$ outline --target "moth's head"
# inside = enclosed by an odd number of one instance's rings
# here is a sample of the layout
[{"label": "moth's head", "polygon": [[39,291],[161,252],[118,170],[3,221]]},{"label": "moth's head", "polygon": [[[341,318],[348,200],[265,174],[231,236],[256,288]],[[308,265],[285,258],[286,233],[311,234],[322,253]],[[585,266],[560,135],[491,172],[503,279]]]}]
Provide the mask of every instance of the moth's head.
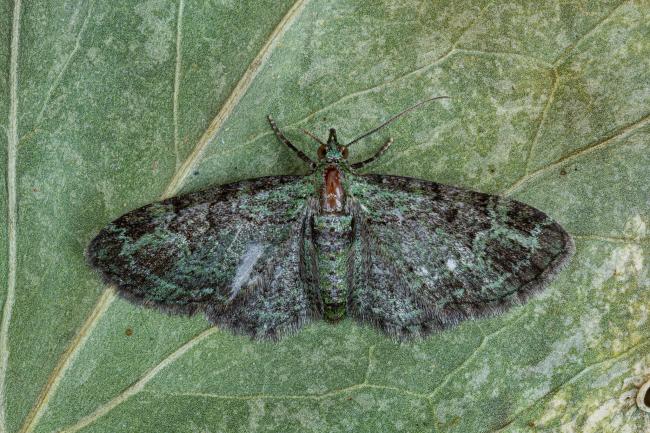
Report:
[{"label": "moth's head", "polygon": [[[391,117],[380,125],[354,139],[346,144],[340,144],[337,139],[336,131],[333,127],[329,131],[327,142],[324,142],[314,134],[303,128],[303,132],[314,140],[320,144],[317,152],[318,158],[318,164],[314,164],[306,155],[294,148],[294,150],[298,152],[302,159],[309,163],[313,168],[327,164],[338,163],[349,169],[359,168],[377,158],[386,148],[392,140],[386,143],[374,157],[362,162],[350,165],[347,160],[349,146],[360,140],[373,134],[403,115],[419,107],[425,103],[438,99],[448,98],[448,96],[438,96],[420,102]],[[286,141],[281,134],[269,116],[269,120],[276,133],[281,138]],[[294,147],[289,142],[289,147]]]},{"label": "moth's head", "polygon": [[328,139],[326,143],[319,141],[321,143],[318,149],[317,154],[320,161],[337,162],[348,159],[348,151],[347,147],[338,143],[336,131],[333,127],[329,131]]}]

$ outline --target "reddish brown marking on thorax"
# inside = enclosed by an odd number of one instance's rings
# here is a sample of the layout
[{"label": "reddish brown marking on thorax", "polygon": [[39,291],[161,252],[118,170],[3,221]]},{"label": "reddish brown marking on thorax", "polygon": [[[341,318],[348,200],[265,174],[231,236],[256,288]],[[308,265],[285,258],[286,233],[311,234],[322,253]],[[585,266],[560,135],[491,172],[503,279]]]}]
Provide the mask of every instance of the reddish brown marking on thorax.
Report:
[{"label": "reddish brown marking on thorax", "polygon": [[324,186],[321,192],[321,205],[323,212],[330,213],[342,212],[343,210],[345,195],[341,181],[341,174],[339,170],[336,166],[328,166],[324,173]]}]

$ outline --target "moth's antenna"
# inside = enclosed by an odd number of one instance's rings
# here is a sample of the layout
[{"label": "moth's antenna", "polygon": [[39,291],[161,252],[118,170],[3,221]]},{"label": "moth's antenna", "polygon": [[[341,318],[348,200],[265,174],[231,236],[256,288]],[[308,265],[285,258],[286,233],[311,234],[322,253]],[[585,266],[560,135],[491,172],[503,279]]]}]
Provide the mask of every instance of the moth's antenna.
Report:
[{"label": "moth's antenna", "polygon": [[302,129],[303,132],[310,137],[322,145],[326,146],[326,143],[325,143],[312,133],[309,131],[305,129]]},{"label": "moth's antenna", "polygon": [[412,106],[393,116],[383,123],[370,131],[361,135],[345,145],[347,147],[356,142],[374,133],[380,129],[386,126],[398,118],[407,113],[415,109],[428,102],[439,99],[445,99],[450,98],[447,96],[438,96],[420,102]]}]

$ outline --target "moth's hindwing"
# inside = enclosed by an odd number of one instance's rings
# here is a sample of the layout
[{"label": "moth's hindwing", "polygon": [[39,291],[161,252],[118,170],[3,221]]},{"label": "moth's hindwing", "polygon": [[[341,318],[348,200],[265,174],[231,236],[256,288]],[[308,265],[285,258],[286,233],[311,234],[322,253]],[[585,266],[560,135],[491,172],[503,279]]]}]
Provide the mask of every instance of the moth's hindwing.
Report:
[{"label": "moth's hindwing", "polygon": [[304,177],[280,176],[243,181],[177,197],[142,207],[124,215],[105,227],[91,243],[87,251],[88,260],[111,283],[116,285],[120,294],[135,303],[158,307],[166,311],[191,314],[203,310],[211,322],[256,337],[274,337],[297,328],[320,310],[317,294],[313,293],[315,277],[313,251],[305,250],[305,225],[310,217],[309,200],[314,194],[314,186]]},{"label": "moth's hindwing", "polygon": [[564,229],[541,211],[520,202],[496,196],[415,179],[392,176],[366,175],[352,177],[349,189],[351,206],[356,224],[350,259],[349,282],[351,290],[348,308],[351,315],[362,321],[366,321],[397,337],[429,334],[432,330],[443,329],[465,319],[502,311],[542,289],[573,253],[573,242]]}]

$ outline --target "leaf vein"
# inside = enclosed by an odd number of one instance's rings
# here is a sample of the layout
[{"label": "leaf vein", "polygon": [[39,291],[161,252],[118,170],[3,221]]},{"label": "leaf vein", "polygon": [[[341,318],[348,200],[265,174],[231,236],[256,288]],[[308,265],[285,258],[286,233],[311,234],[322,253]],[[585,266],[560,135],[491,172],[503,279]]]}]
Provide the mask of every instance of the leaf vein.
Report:
[{"label": "leaf vein", "polygon": [[649,113],[632,122],[629,123],[616,130],[611,134],[563,156],[551,163],[536,170],[524,175],[518,179],[509,187],[502,192],[502,195],[508,196],[520,189],[524,185],[543,174],[553,169],[563,165],[580,157],[606,148],[610,146],[614,140],[620,137],[624,137],[647,124],[650,119],[650,113]]},{"label": "leaf vein", "polygon": [[551,89],[544,107],[538,121],[533,138],[528,148],[524,166],[524,174],[527,174],[534,150],[540,137],[542,128],[546,120],[548,113],[553,102],[559,85],[559,74],[555,68],[551,68],[552,77]]},{"label": "leaf vein", "polygon": [[449,373],[445,375],[444,380],[429,393],[428,396],[433,401],[434,396],[448,384],[452,377],[456,376],[456,374],[469,364],[487,345],[488,341],[510,328],[511,325],[515,323],[525,315],[521,315],[509,323],[503,326],[491,333],[483,336],[480,343],[468,357]]},{"label": "leaf vein", "polygon": [[148,371],[132,385],[127,388],[121,393],[106,403],[97,408],[93,413],[82,418],[78,422],[71,426],[62,429],[59,433],[74,433],[91,424],[111,411],[116,407],[144,389],[145,386],[163,370],[181,357],[188,351],[206,338],[218,331],[217,327],[210,327],[192,338],[162,360]]},{"label": "leaf vein", "polygon": [[234,395],[194,392],[172,392],[142,391],[150,394],[160,396],[187,397],[193,397],[214,399],[227,400],[241,400],[246,401],[259,399],[298,400],[320,400],[331,397],[364,389],[376,389],[396,392],[422,399],[429,400],[428,396],[402,388],[375,384],[359,383],[347,387],[335,389],[321,394],[261,394],[239,395]]},{"label": "leaf vein", "polygon": [[562,64],[577,47],[607,21],[624,5],[629,1],[622,1],[619,5],[615,7],[607,14],[597,22],[591,29],[586,32],[578,39],[573,43],[567,46],[563,51],[553,63],[554,66],[556,67]]},{"label": "leaf vein", "polygon": [[605,236],[599,235],[588,235],[572,234],[573,239],[592,241],[601,241],[613,243],[634,244],[640,244],[645,243],[650,241],[650,238],[646,237],[639,237],[635,238],[629,237]]},{"label": "leaf vein", "polygon": [[19,142],[18,131],[18,62],[20,27],[21,11],[21,0],[15,0],[12,21],[9,75],[9,108],[7,138],[7,172],[6,176],[7,200],[7,229],[8,235],[7,244],[8,252],[7,256],[8,266],[6,296],[2,311],[2,321],[0,325],[0,433],[7,433],[6,418],[6,382],[9,358],[9,331],[15,298],[17,262],[17,212],[16,169],[17,151]]},{"label": "leaf vein", "polygon": [[551,69],[553,66],[545,60],[532,56],[525,54],[513,52],[503,51],[493,51],[472,49],[456,48],[455,51],[459,53],[464,53],[478,56],[482,55],[500,57],[498,56],[506,57],[510,57],[519,58],[523,60],[527,60],[536,63],[545,68]]},{"label": "leaf vein", "polygon": [[72,60],[80,48],[81,46],[81,40],[90,17],[94,6],[94,2],[91,2],[88,7],[88,11],[77,35],[73,49],[69,54],[57,76],[48,90],[46,97],[32,129],[36,130],[40,124],[54,92],[61,82],[70,65]]},{"label": "leaf vein", "polygon": [[176,49],[176,55],[174,81],[173,98],[173,115],[174,137],[174,147],[176,163],[175,164],[175,168],[177,171],[180,164],[179,143],[179,101],[182,57],[182,27],[184,4],[184,0],[179,0],[177,16]]},{"label": "leaf vein", "polygon": [[19,433],[28,433],[32,432],[40,420],[48,406],[50,400],[58,388],[62,379],[76,357],[80,348],[84,345],[97,324],[99,319],[106,311],[116,297],[115,290],[108,289],[103,292],[91,313],[75,336],[55,367],[49,377],[46,383],[21,428]]},{"label": "leaf vein", "polygon": [[237,84],[190,154],[173,176],[162,198],[171,197],[177,193],[209,144],[216,135],[246,92],[261,69],[265,64],[280,39],[298,16],[305,6],[308,0],[297,0],[274,29],[264,45],[245,71]]},{"label": "leaf vein", "polygon": [[370,375],[374,366],[374,351],[376,346],[374,345],[373,345],[369,347],[368,352],[368,358],[366,371],[364,375],[364,379],[362,383],[364,384],[368,384]]}]

